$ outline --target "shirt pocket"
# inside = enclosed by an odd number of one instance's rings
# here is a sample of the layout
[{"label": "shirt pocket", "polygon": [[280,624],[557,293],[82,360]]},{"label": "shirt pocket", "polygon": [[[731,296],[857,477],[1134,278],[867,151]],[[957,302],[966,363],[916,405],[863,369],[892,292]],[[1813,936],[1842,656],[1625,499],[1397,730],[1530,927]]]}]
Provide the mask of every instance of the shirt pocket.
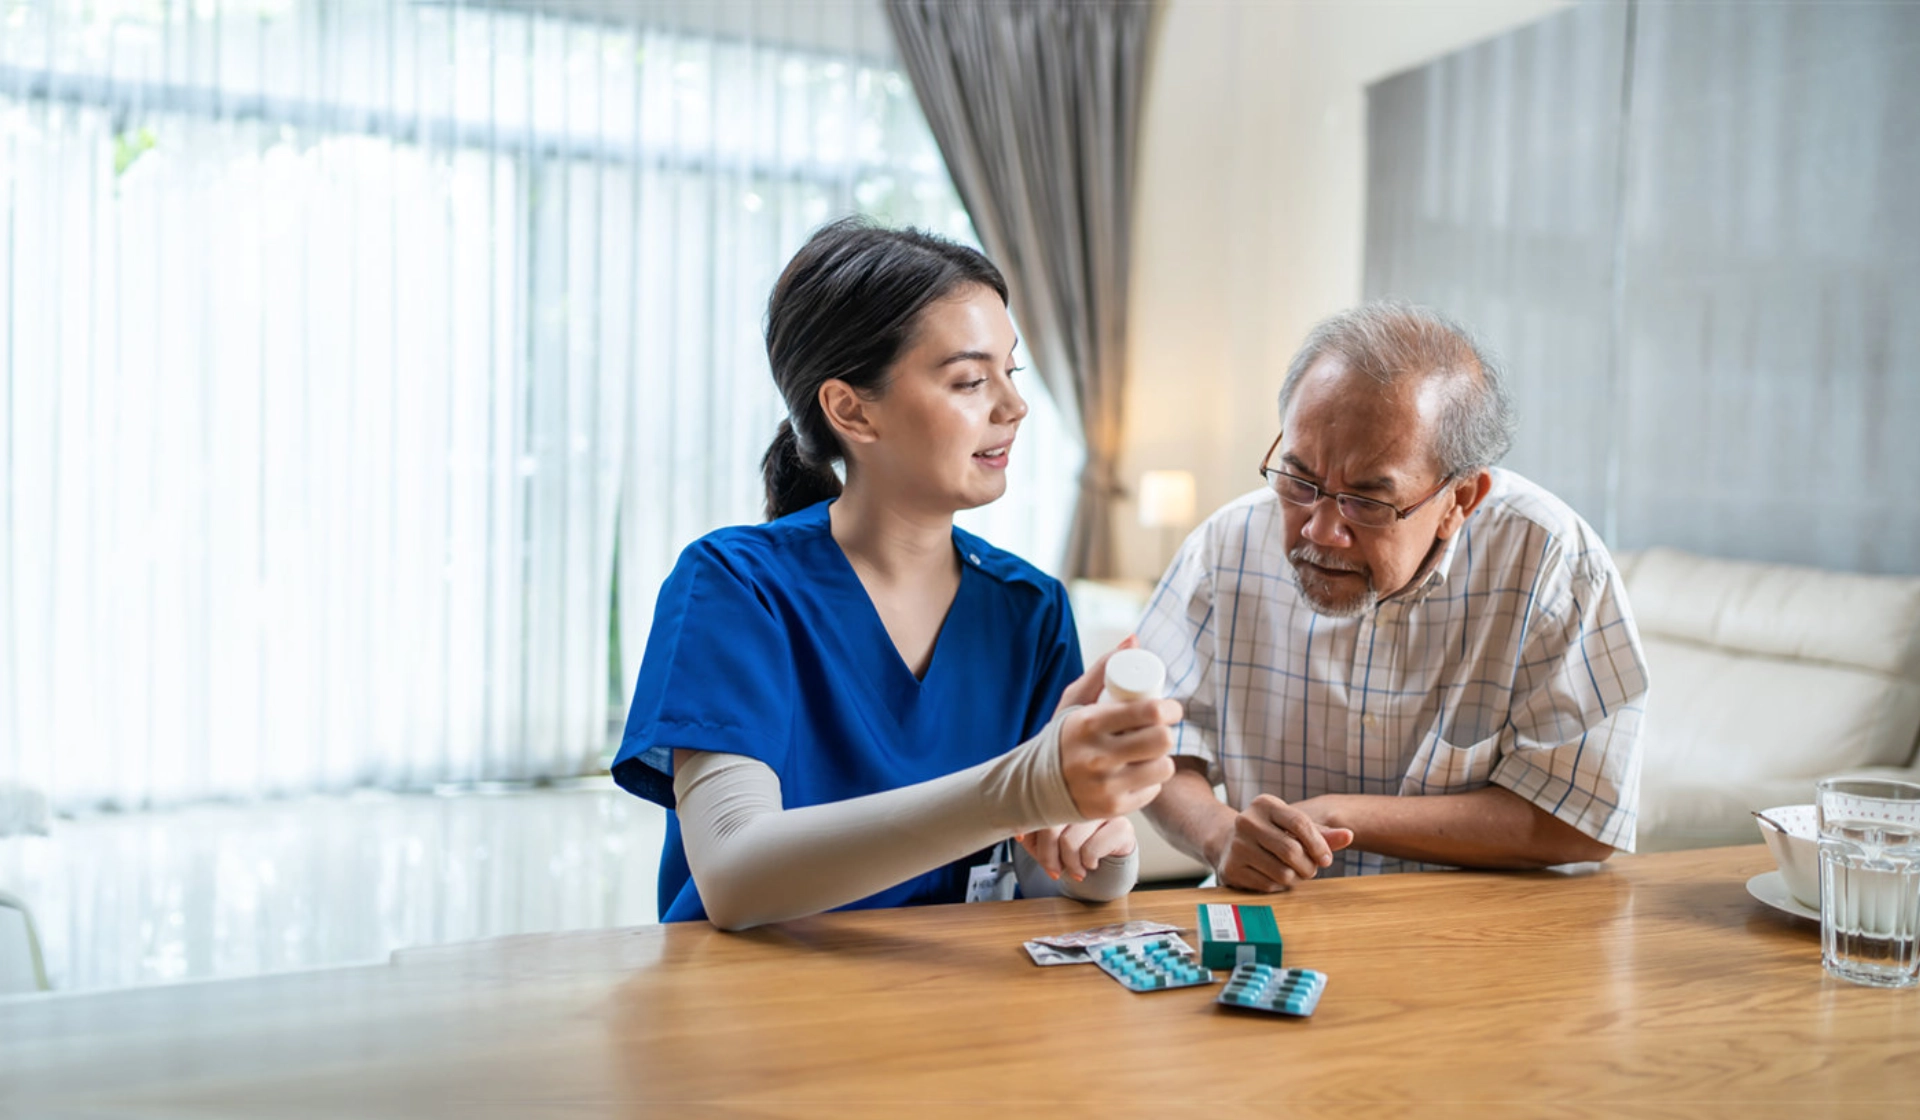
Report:
[{"label": "shirt pocket", "polygon": [[1404,795],[1456,793],[1485,787],[1491,783],[1492,774],[1501,754],[1501,735],[1497,733],[1470,745],[1458,746],[1430,732],[1423,740],[1405,774],[1399,792]]}]

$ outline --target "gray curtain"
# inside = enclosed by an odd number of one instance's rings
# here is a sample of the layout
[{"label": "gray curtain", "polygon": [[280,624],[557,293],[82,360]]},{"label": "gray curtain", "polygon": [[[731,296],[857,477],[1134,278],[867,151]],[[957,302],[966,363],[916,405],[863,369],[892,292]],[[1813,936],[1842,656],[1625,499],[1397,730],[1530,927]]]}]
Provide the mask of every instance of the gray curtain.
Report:
[{"label": "gray curtain", "polygon": [[1066,414],[1078,417],[1087,451],[1064,570],[1068,577],[1113,575],[1112,508],[1121,491],[1116,473],[1121,433],[1133,177],[1151,5],[1147,0],[885,0],[901,57],[984,248],[1008,276],[1014,313],[1041,375]]}]

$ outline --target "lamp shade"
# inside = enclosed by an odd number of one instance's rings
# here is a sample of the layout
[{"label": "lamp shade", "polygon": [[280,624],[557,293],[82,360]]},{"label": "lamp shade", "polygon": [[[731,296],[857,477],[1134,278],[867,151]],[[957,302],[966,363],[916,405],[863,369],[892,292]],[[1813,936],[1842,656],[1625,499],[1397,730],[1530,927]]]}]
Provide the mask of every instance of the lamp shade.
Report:
[{"label": "lamp shade", "polygon": [[1143,527],[1160,529],[1184,527],[1192,522],[1195,514],[1195,478],[1191,472],[1179,470],[1156,470],[1141,473],[1138,490],[1138,508],[1139,524]]}]

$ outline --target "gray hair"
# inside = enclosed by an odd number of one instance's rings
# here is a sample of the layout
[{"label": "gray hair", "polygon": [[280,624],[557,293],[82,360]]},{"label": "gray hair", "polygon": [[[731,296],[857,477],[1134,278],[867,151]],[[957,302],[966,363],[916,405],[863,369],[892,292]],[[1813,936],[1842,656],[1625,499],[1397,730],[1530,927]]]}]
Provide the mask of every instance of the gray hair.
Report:
[{"label": "gray hair", "polygon": [[1367,303],[1330,317],[1315,326],[1289,366],[1278,400],[1282,421],[1302,377],[1323,357],[1336,354],[1349,369],[1387,387],[1411,377],[1445,379],[1449,386],[1433,437],[1434,454],[1447,476],[1463,476],[1497,463],[1510,449],[1516,427],[1514,408],[1503,376],[1488,353],[1459,324],[1431,309],[1404,303],[1383,301]]}]

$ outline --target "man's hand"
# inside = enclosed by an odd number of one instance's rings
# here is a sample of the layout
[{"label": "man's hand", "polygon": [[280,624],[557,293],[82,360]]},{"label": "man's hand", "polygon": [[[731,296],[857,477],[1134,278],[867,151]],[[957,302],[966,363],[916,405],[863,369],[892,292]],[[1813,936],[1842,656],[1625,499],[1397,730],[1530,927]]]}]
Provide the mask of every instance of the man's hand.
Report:
[{"label": "man's hand", "polygon": [[1222,884],[1244,890],[1270,893],[1288,890],[1297,882],[1314,878],[1320,869],[1331,865],[1333,852],[1346,848],[1355,839],[1352,830],[1323,826],[1301,808],[1264,793],[1217,831],[1206,847],[1207,862],[1216,870]]},{"label": "man's hand", "polygon": [[1152,801],[1175,768],[1169,755],[1174,742],[1170,728],[1182,718],[1182,706],[1172,700],[1147,700],[1086,706],[1069,713],[1061,725],[1059,745],[1061,765],[1070,796],[1081,816],[1090,820],[1124,816]]},{"label": "man's hand", "polygon": [[1081,882],[1098,867],[1101,859],[1110,856],[1125,856],[1134,851],[1137,843],[1133,824],[1125,816],[1110,819],[1082,822],[1019,834],[1015,838],[1050,877],[1057,880],[1063,876]]}]

